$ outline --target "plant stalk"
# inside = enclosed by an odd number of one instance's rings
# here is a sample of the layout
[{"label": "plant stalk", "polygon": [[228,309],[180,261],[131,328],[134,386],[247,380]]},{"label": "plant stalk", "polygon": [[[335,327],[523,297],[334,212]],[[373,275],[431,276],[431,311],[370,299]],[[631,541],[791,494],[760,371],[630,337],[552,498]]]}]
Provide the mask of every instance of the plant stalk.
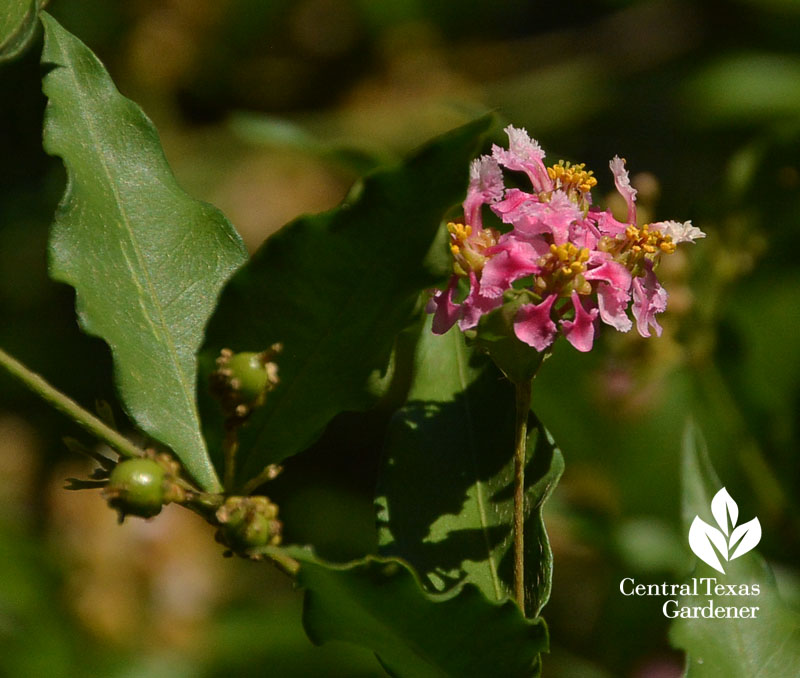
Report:
[{"label": "plant stalk", "polygon": [[141,449],[69,397],[55,388],[39,375],[35,373],[0,348],[0,366],[4,367],[7,371],[59,411],[73,420],[98,439],[103,441],[123,457],[141,457],[145,453]]},{"label": "plant stalk", "polygon": [[225,435],[223,443],[224,461],[224,477],[223,482],[224,490],[229,494],[233,493],[236,479],[236,458],[238,450],[238,433],[239,423],[233,418],[229,418],[225,424]]},{"label": "plant stalk", "polygon": [[524,478],[526,458],[527,426],[531,403],[531,381],[526,380],[515,384],[516,396],[515,446],[514,459],[514,590],[515,598],[524,615],[525,613],[524,541],[525,501],[525,493]]}]

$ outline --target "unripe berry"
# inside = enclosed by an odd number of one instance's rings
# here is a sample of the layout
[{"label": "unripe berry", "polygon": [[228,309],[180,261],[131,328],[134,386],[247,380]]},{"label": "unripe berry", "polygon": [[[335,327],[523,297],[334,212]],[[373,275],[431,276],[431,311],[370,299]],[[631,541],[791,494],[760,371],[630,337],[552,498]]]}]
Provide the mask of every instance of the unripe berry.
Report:
[{"label": "unripe berry", "polygon": [[148,458],[122,460],[111,473],[108,484],[104,492],[110,506],[120,512],[120,517],[134,515],[149,519],[160,512],[165,499],[166,471],[158,462]]}]

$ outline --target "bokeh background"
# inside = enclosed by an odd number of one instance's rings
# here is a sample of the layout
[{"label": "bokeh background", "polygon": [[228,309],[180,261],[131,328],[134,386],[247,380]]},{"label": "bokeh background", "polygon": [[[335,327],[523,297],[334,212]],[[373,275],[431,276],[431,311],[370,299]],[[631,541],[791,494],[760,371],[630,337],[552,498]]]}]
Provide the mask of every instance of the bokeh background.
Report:
[{"label": "bokeh background", "polygon": [[[222,208],[252,249],[294,216],[335,206],[358,175],[487,110],[530,131],[555,160],[583,161],[599,175],[601,195],[613,187],[606,163],[615,153],[627,157],[646,219],[689,219],[709,233],[707,239],[665,260],[660,273],[671,296],[662,338],[649,341],[608,331],[589,356],[562,345],[537,378],[534,406],[564,450],[568,468],[546,515],[555,551],[554,594],[545,611],[554,643],[544,671],[550,678],[677,678],[683,658],[670,648],[658,600],[622,598],[618,586],[623,576],[647,582],[680,581],[692,567],[679,521],[681,436],[688,416],[705,432],[715,464],[744,517],[758,515],[765,531],[761,546],[789,603],[799,608],[800,269],[795,258],[800,230],[800,4],[794,0],[598,0],[589,4],[502,0],[53,0],[50,11],[99,55],[124,93],[139,102],[156,123],[175,173],[187,191]],[[370,653],[343,644],[315,648],[302,634],[300,595],[270,566],[223,559],[207,525],[190,513],[169,507],[153,522],[130,520],[120,527],[96,492],[65,492],[63,478],[87,473],[87,464],[66,450],[61,436],[84,434],[0,373],[0,674],[19,676],[381,676]],[[99,399],[112,403],[121,430],[129,427],[115,400],[108,349],[76,329],[72,290],[47,279],[46,242],[50,220],[64,186],[64,169],[41,151],[42,99],[37,41],[25,56],[0,68],[0,344],[89,408]],[[338,417],[315,448],[291,461],[270,492],[280,504],[288,541],[315,543],[322,556],[343,561],[374,549],[372,497],[388,403],[382,411]]]}]

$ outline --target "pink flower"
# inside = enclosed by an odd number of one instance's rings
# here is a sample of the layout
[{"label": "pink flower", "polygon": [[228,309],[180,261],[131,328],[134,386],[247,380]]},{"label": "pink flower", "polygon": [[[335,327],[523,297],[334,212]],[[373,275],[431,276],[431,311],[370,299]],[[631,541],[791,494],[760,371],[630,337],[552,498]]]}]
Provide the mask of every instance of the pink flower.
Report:
[{"label": "pink flower", "polygon": [[[639,333],[645,337],[662,332],[656,316],[666,309],[667,294],[653,272],[661,256],[671,254],[679,244],[702,238],[705,234],[689,222],[665,221],[638,226],[635,192],[623,159],[616,156],[609,163],[616,188],[627,204],[627,222],[618,221],[609,211],[592,206],[591,191],[598,181],[583,165],[561,161],[549,167],[544,164],[544,151],[524,130],[508,126],[509,149],[493,146],[492,156],[483,156],[471,163],[469,188],[463,205],[464,221],[448,223],[454,272],[446,289],[435,293],[427,308],[434,315],[433,332],[444,333],[457,323],[461,331],[477,328],[482,317],[509,301],[520,305],[512,321],[515,337],[539,351],[548,350],[560,332],[578,351],[591,351],[600,321],[624,333],[632,329],[631,312]],[[503,170],[524,173],[530,183],[530,191],[505,187]],[[503,233],[483,226],[483,205],[487,205],[509,230]],[[461,303],[455,301],[459,286],[467,291]]]}]

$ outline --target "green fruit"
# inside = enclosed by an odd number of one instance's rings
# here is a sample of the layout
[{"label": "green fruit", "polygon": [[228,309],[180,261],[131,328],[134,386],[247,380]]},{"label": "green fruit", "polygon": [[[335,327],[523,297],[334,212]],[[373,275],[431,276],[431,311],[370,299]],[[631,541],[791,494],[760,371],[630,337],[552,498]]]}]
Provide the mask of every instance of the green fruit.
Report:
[{"label": "green fruit", "polygon": [[243,352],[232,355],[226,366],[230,373],[230,384],[235,388],[239,401],[249,404],[256,402],[264,393],[269,383],[268,373],[260,353],[248,352]]},{"label": "green fruit", "polygon": [[145,458],[123,460],[115,467],[110,476],[108,485],[105,491],[110,506],[118,510],[122,516],[127,515],[134,515],[147,518],[157,515],[161,510],[165,496],[165,469],[154,460]]}]

